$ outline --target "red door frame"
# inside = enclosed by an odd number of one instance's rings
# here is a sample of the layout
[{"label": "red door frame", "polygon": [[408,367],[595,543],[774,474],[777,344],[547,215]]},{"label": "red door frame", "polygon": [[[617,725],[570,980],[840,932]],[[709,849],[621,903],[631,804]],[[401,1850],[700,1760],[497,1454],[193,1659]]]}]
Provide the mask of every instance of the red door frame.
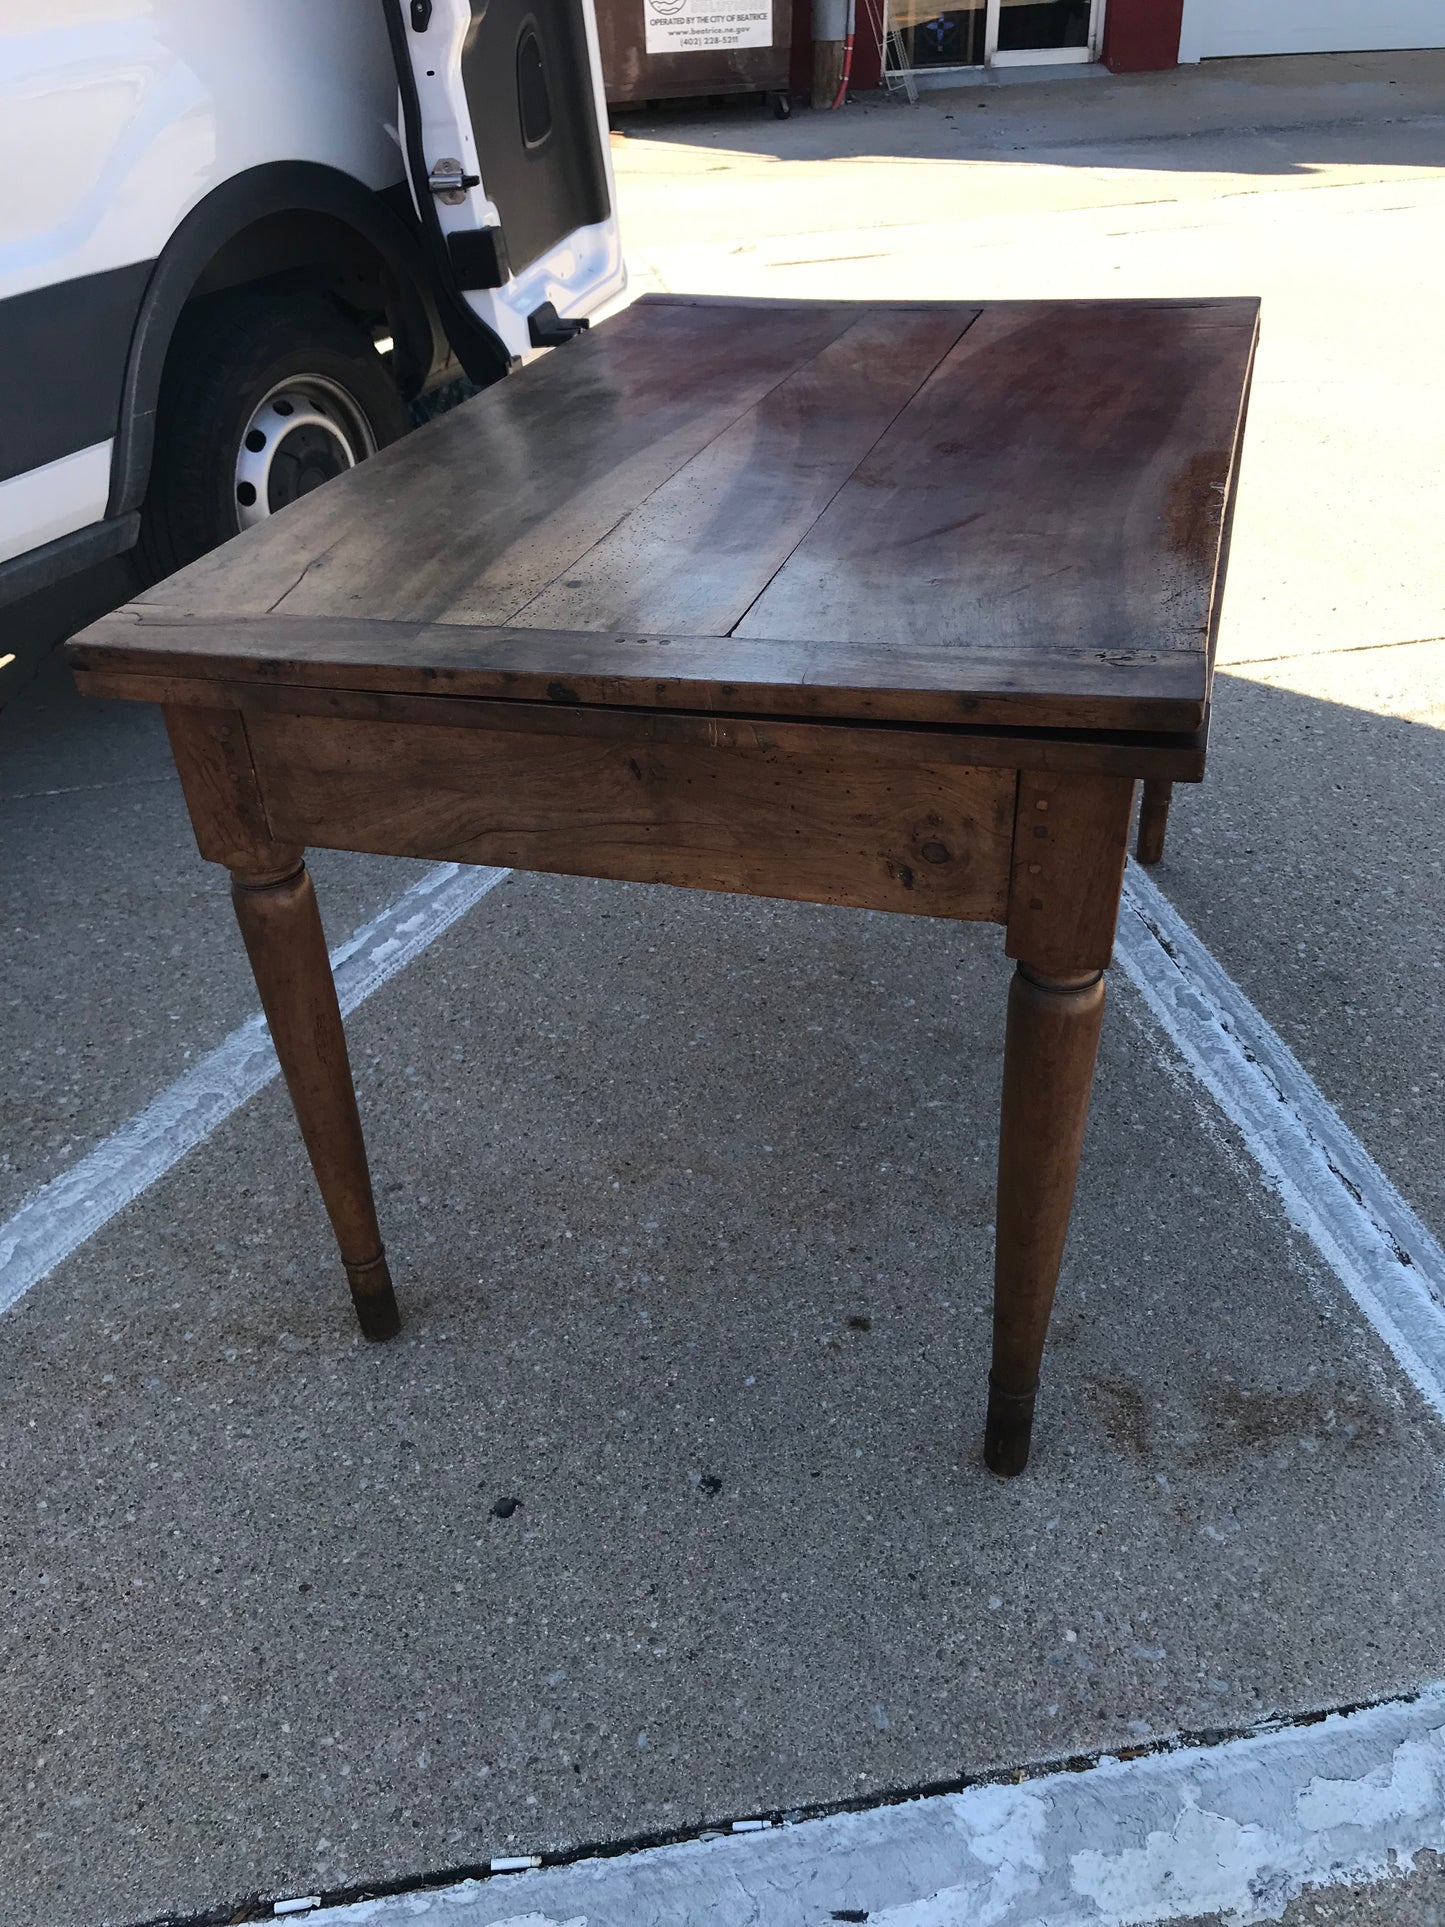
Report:
[{"label": "red door frame", "polygon": [[1165,69],[1177,66],[1182,22],[1183,0],[1106,0],[1106,7],[1101,58],[1112,72],[1125,73]]}]

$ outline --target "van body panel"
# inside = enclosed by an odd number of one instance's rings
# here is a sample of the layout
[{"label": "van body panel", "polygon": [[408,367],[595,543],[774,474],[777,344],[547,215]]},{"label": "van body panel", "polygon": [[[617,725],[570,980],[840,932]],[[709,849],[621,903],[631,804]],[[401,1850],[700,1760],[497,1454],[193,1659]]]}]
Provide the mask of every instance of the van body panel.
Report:
[{"label": "van body panel", "polygon": [[127,354],[152,264],[145,261],[43,285],[0,302],[0,482],[114,436]]},{"label": "van body panel", "polygon": [[[624,287],[593,0],[495,0],[441,0],[388,18],[372,0],[47,0],[46,6],[0,11],[0,600],[26,575],[14,562],[73,533],[78,561],[108,539],[95,524],[112,521],[129,541],[150,468],[155,412],[167,347],[181,306],[205,275],[207,246],[222,248],[254,220],[287,211],[285,170],[294,170],[298,208],[346,222],[372,247],[396,289],[413,385],[449,362],[446,339],[481,380],[534,353],[528,317],[549,302],[561,316],[586,316]],[[462,286],[450,264],[447,237],[497,227],[502,217],[485,189],[443,207],[406,164],[407,145],[475,165],[482,153],[517,241],[515,264],[490,287]],[[381,199],[391,191],[411,195],[415,229]]]},{"label": "van body panel", "polygon": [[156,257],[184,215],[221,181],[271,160],[310,160],[343,170],[376,191],[404,177],[396,129],[396,83],[381,22],[351,0],[125,0],[48,0],[43,8],[8,10],[0,39],[0,296]]},{"label": "van body panel", "polygon": [[108,439],[0,482],[0,564],[95,522],[103,516],[109,491],[112,443]]}]

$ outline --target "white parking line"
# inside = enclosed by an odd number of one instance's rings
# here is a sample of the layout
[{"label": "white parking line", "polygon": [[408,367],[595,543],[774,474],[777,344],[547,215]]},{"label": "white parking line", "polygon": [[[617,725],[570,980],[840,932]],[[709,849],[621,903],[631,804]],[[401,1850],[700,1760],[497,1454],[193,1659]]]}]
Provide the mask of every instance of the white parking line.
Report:
[{"label": "white parking line", "polygon": [[1408,1870],[1416,1853],[1445,1847],[1445,1689],[1434,1686],[1418,1698],[1202,1748],[1101,1761],[1093,1767],[787,1825],[315,1911],[303,1917],[324,1927],[759,1927],[827,1927],[838,1919],[885,1927],[1131,1927],[1224,1912],[1234,1926],[1278,1920],[1289,1900],[1312,1886],[1375,1883]]},{"label": "white parking line", "polygon": [[[234,1111],[279,1074],[264,1018],[258,1012],[74,1165],[31,1195],[0,1229],[0,1314],[8,1308],[224,1122]],[[437,866],[336,949],[331,955],[342,1012],[348,1014],[419,954],[510,872],[448,863]]]},{"label": "white parking line", "polygon": [[1436,1415],[1445,1419],[1445,1252],[1327,1101],[1282,1040],[1149,878],[1131,865],[1121,912],[1115,957],[1186,1064],[1231,1122],[1293,1225],[1314,1244]]}]

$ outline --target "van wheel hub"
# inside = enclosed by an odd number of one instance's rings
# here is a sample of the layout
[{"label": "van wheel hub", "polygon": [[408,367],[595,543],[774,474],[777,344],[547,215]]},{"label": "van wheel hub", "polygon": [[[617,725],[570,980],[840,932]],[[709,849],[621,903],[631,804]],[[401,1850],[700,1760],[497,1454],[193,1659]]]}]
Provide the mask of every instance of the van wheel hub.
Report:
[{"label": "van wheel hub", "polygon": [[235,496],[238,526],[246,529],[344,472],[376,451],[376,441],[368,421],[354,399],[328,378],[314,374],[293,376],[269,391],[255,407],[242,433],[236,459]]}]

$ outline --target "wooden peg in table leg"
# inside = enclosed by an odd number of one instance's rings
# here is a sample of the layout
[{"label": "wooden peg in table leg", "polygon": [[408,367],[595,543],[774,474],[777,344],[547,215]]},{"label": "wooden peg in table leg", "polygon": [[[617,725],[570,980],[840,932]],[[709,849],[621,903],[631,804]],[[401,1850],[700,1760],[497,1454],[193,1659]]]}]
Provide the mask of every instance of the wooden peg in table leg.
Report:
[{"label": "wooden peg in table leg", "polygon": [[1072,1205],[1104,1006],[1103,972],[1048,978],[1020,963],[1011,985],[1006,1036],[996,1232],[994,1335],[984,1458],[990,1469],[1007,1477],[1021,1472],[1027,1463],[1040,1365]]},{"label": "wooden peg in table leg", "polygon": [[336,1234],[362,1332],[368,1339],[383,1340],[397,1333],[399,1318],[379,1229],[342,1022],[314,889],[303,863],[281,874],[233,874],[233,901],[277,1053],[321,1194]]},{"label": "wooden peg in table leg", "polygon": [[1152,865],[1160,861],[1164,852],[1166,831],[1173,786],[1172,780],[1146,779],[1143,784],[1143,793],[1139,816],[1135,851],[1137,860],[1144,865]]}]

